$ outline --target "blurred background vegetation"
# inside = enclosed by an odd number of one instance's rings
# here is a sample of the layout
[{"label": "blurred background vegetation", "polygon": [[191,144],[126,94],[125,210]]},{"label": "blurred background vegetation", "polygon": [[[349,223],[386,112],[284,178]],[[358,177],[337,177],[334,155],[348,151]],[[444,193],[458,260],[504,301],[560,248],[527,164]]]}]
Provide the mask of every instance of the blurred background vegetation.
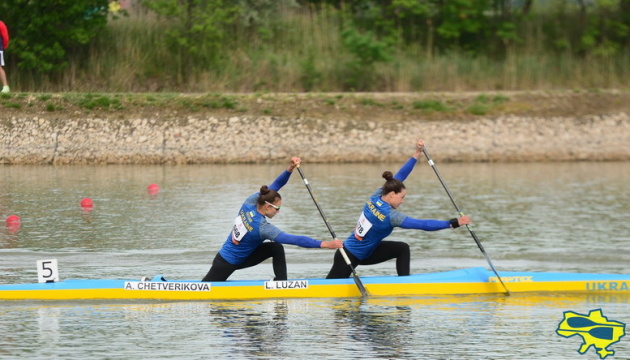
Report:
[{"label": "blurred background vegetation", "polygon": [[12,91],[25,92],[325,92],[369,91],[374,92],[534,90],[560,89],[627,88],[630,77],[630,0],[118,0],[1,0],[0,17],[9,27],[11,42],[5,53],[6,71]]}]

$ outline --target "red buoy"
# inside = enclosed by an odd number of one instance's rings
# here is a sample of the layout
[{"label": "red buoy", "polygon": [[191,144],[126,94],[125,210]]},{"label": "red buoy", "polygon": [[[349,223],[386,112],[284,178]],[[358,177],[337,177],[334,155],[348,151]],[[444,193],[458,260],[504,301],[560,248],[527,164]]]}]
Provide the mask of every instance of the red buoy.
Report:
[{"label": "red buoy", "polygon": [[83,210],[91,210],[93,207],[93,203],[92,199],[88,198],[84,198],[83,200],[82,198],[80,205]]},{"label": "red buoy", "polygon": [[156,184],[154,183],[150,183],[152,184],[148,185],[147,190],[150,195],[156,195],[159,191],[159,186]]},{"label": "red buoy", "polygon": [[11,215],[7,217],[6,222],[6,226],[9,232],[11,233],[15,233],[20,230],[21,224],[21,220],[19,216],[15,215]]},{"label": "red buoy", "polygon": [[6,222],[7,225],[13,224],[18,223],[16,224],[21,224],[21,220],[19,216],[15,215],[11,215],[7,217]]}]

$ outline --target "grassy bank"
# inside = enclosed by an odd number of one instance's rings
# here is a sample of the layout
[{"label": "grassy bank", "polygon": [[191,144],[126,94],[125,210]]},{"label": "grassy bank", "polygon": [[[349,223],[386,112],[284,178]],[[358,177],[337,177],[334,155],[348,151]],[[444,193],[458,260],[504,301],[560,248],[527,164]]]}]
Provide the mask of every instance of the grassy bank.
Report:
[{"label": "grassy bank", "polygon": [[20,93],[0,94],[0,120],[7,121],[13,118],[23,118],[34,117],[56,119],[84,118],[149,119],[168,121],[187,121],[187,117],[224,116],[245,116],[258,117],[265,116],[288,119],[303,118],[343,120],[342,119],[391,121],[412,120],[465,120],[483,117],[515,116],[526,117],[576,117],[580,118],[609,114],[630,113],[630,91],[602,91],[534,91],[512,92],[475,92],[371,93],[270,93],[262,92],[246,94],[186,93]]},{"label": "grassy bank", "polygon": [[390,61],[376,62],[365,68],[356,68],[357,59],[342,42],[340,18],[335,13],[324,11],[316,12],[292,11],[284,13],[270,24],[266,35],[248,34],[246,28],[236,27],[227,34],[219,51],[199,54],[194,58],[169,44],[168,31],[174,26],[170,21],[147,12],[138,12],[129,17],[110,21],[105,32],[85,50],[73,54],[68,68],[51,76],[21,70],[11,63],[7,71],[12,88],[17,91],[58,92],[197,92],[209,93],[240,92],[335,92],[370,91],[387,92],[528,90],[626,88],[630,77],[630,58],[626,51],[606,57],[578,57],[566,52],[550,52],[541,45],[546,41],[542,31],[543,23],[531,23],[523,32],[523,43],[499,59],[480,55],[472,57],[462,50],[436,54],[421,45],[401,45],[392,50]]}]

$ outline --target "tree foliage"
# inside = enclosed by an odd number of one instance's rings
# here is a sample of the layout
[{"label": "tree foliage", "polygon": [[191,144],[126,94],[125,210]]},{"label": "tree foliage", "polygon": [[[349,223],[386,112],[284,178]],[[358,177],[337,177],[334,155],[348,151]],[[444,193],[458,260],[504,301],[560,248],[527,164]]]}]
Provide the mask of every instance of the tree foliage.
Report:
[{"label": "tree foliage", "polygon": [[[524,42],[530,28],[541,26],[547,33],[547,41],[553,48],[573,51],[575,55],[607,56],[617,54],[624,49],[630,49],[630,0],[595,0],[591,1],[553,0],[544,1],[524,0],[368,0],[301,0],[301,4],[309,4],[316,7],[332,6],[345,15],[357,28],[373,32],[378,39],[396,39],[398,45],[403,47],[414,43],[427,47],[429,53],[438,52],[463,51],[471,54],[495,57]],[[575,23],[576,14],[581,20]]]},{"label": "tree foliage", "polygon": [[207,61],[212,63],[220,53],[219,50],[226,37],[226,27],[234,22],[239,8],[233,1],[227,0],[144,0],[143,4],[148,8],[169,21],[169,26],[165,28],[170,44],[176,51],[180,50],[186,52],[191,61]]},{"label": "tree foliage", "polygon": [[[167,79],[179,86],[198,75],[215,75],[224,70],[222,79],[239,78],[242,69],[259,67],[268,73],[251,82],[272,84],[297,62],[304,88],[315,89],[324,76],[335,76],[346,89],[365,90],[378,87],[377,83],[395,77],[402,58],[408,53],[425,60],[455,54],[465,58],[487,59],[498,64],[515,56],[531,57],[543,53],[580,59],[609,59],[630,54],[630,0],[312,0],[136,0],[144,5],[142,15],[151,20],[150,31],[158,28],[157,44],[149,34],[146,46],[160,49],[151,56],[145,56],[129,66],[144,66],[150,70],[129,70],[165,83]],[[127,60],[125,47],[102,49],[115,26],[106,27],[107,21],[116,18],[108,14],[109,0],[0,0],[0,17],[8,26],[11,33],[11,45],[7,54],[9,64],[36,73],[50,74],[62,69],[72,60],[79,64],[89,43],[91,55],[116,48],[112,65]],[[309,30],[320,30],[319,24],[327,36],[316,37]],[[327,57],[328,63],[321,60],[322,48]],[[230,72],[230,64],[241,66]],[[418,78],[411,81],[415,84],[424,81]],[[74,65],[68,73],[81,67]],[[304,25],[309,31],[300,32]],[[140,21],[133,26],[144,26]],[[326,42],[330,47],[319,47]]]},{"label": "tree foliage", "polygon": [[64,68],[68,63],[68,54],[79,49],[100,33],[106,24],[108,0],[1,0],[0,5],[0,15],[9,29],[11,36],[10,50],[7,54],[18,59],[17,63],[20,68],[28,69],[43,73],[50,73]]}]

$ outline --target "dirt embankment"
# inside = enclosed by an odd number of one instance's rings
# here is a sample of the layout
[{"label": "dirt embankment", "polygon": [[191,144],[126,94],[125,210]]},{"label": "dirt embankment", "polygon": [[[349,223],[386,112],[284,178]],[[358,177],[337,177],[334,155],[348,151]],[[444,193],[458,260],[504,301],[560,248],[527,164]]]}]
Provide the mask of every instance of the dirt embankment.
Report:
[{"label": "dirt embankment", "polygon": [[263,162],[279,161],[296,154],[318,162],[360,162],[397,160],[407,155],[415,137],[422,136],[435,151],[433,157],[448,161],[554,161],[577,160],[630,160],[630,94],[622,91],[559,91],[553,92],[449,93],[195,94],[1,94],[0,99],[0,164],[71,164],[146,163],[155,164]]}]

